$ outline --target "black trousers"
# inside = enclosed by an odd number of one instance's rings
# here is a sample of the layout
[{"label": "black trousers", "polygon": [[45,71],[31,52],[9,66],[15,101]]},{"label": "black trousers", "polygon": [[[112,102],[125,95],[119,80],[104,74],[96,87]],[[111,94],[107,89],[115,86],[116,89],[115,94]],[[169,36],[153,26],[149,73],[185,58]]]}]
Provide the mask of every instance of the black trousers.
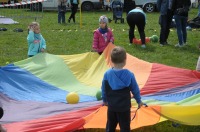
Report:
[{"label": "black trousers", "polygon": [[135,28],[135,24],[137,26],[140,36],[140,38],[142,42],[142,44],[145,44],[145,35],[144,28],[145,30],[145,25],[146,21],[145,23],[145,18],[144,14],[143,14],[139,12],[138,12],[134,13],[136,12],[132,12],[128,14],[127,17],[127,22],[130,28],[129,31],[129,40],[131,44],[134,37],[135,38],[134,32]]},{"label": "black trousers", "polygon": [[115,132],[117,124],[119,123],[120,128],[120,132],[130,132],[130,109],[129,111],[121,112],[117,112],[109,111],[108,109],[107,114],[107,121],[106,128],[106,132]]},{"label": "black trousers", "polygon": [[75,15],[77,11],[78,7],[78,4],[72,4],[71,13],[70,17],[69,18],[70,21],[72,17],[73,21],[74,23],[75,21]]},{"label": "black trousers", "polygon": [[159,19],[159,23],[161,28],[160,33],[160,44],[165,44],[166,43],[170,32],[170,28],[173,16],[173,14],[171,10],[168,10],[166,15],[161,15]]}]

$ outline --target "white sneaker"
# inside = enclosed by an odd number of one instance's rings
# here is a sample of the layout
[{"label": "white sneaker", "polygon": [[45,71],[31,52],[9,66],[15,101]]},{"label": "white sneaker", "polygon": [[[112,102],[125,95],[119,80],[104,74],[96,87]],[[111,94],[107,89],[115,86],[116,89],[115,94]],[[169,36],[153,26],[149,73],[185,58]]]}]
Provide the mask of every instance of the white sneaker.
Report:
[{"label": "white sneaker", "polygon": [[141,45],[142,48],[146,48],[146,45],[144,44]]},{"label": "white sneaker", "polygon": [[179,43],[174,46],[176,47],[183,47],[183,43],[181,46]]},{"label": "white sneaker", "polygon": [[182,46],[188,45],[188,43],[186,42],[182,44],[184,45]]}]

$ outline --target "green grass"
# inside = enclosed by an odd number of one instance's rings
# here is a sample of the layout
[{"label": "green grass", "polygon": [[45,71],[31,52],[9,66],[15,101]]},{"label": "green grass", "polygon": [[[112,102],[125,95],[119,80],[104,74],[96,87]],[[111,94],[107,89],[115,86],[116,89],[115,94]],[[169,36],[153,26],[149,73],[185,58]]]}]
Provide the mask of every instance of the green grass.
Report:
[{"label": "green grass", "polygon": [[[92,43],[93,37],[93,30],[98,28],[98,20],[99,16],[104,14],[111,18],[112,18],[112,12],[98,11],[94,12],[82,12],[82,26],[79,25],[80,19],[80,15],[78,12],[76,16],[77,23],[57,24],[57,12],[43,12],[43,19],[37,19],[41,26],[41,32],[47,43],[47,52],[52,54],[61,55],[66,55],[77,54],[87,52],[91,50]],[[116,24],[113,22],[109,23],[110,28],[114,29],[113,33],[115,38],[115,44],[122,46],[126,49],[128,53],[143,60],[154,63],[159,63],[171,66],[189,69],[195,69],[197,60],[199,55],[199,51],[197,47],[199,43],[199,36],[200,30],[198,29],[192,31],[188,31],[188,41],[189,45],[182,48],[175,48],[174,45],[178,43],[176,28],[170,34],[168,41],[171,45],[162,47],[160,47],[159,43],[148,43],[146,49],[142,49],[137,45],[129,45],[128,36],[128,26],[125,20],[125,24],[118,23]],[[6,62],[12,63],[27,58],[27,27],[30,22],[34,21],[34,18],[14,18],[14,20],[19,22],[19,24],[11,25],[0,25],[0,27],[4,27],[8,29],[8,31],[0,31],[0,65],[2,66],[6,65]],[[166,132],[170,131],[189,132],[200,131],[200,127],[182,125],[177,128],[172,127],[170,121],[160,123],[153,126],[146,127],[135,130],[136,131],[155,132]],[[149,37],[155,34],[159,36],[160,27],[158,23],[159,13],[155,12],[156,13],[147,13],[147,22],[145,30],[147,36]],[[41,16],[40,12],[39,14],[23,10],[17,10],[16,13],[20,14],[20,16],[26,15],[27,16],[36,15]],[[197,9],[192,9],[189,14],[189,18],[194,18],[197,13]],[[16,28],[21,28],[25,31],[21,33],[12,31]],[[66,14],[66,21],[70,14],[68,11]],[[140,38],[137,30],[135,33],[137,38]],[[5,12],[5,10],[0,10],[0,12]],[[9,15],[9,11],[4,14]],[[13,13],[14,9],[10,11]],[[125,12],[123,17],[125,18]]]}]

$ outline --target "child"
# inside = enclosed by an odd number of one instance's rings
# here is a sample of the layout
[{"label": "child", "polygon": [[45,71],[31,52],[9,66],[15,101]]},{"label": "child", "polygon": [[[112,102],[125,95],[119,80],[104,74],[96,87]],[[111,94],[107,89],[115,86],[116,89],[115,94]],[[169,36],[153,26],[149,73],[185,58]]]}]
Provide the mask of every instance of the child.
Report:
[{"label": "child", "polygon": [[100,53],[98,54],[102,54],[102,53],[109,43],[110,42],[112,42],[113,44],[114,40],[113,34],[110,28],[109,29],[107,25],[108,23],[108,18],[104,15],[100,17],[99,20],[99,28],[95,30],[94,35],[93,41],[93,45],[92,47],[94,51]]},{"label": "child", "polygon": [[60,24],[62,19],[62,23],[66,23],[65,19],[66,7],[67,0],[59,0],[57,1],[58,7],[58,24],[59,22]]},{"label": "child", "polygon": [[107,70],[104,76],[102,83],[102,97],[104,105],[108,105],[107,115],[107,119],[106,132],[115,132],[116,127],[119,122],[120,130],[122,132],[130,132],[130,117],[131,99],[130,90],[138,104],[138,107],[141,107],[143,104],[141,100],[139,88],[133,73],[131,72],[127,69],[123,69],[126,63],[126,52],[124,48],[118,46],[113,49],[111,53],[111,60],[114,66],[111,69]]},{"label": "child", "polygon": [[136,8],[130,11],[127,16],[127,22],[130,28],[129,31],[129,40],[131,44],[133,40],[133,38],[135,38],[134,32],[135,28],[135,24],[137,26],[140,36],[142,42],[142,46],[140,47],[145,48],[146,48],[145,39],[145,32],[144,32],[146,21],[146,14],[144,13],[142,8],[138,7],[136,7]]},{"label": "child", "polygon": [[35,22],[32,22],[28,27],[29,31],[28,38],[27,36],[28,44],[28,57],[31,57],[41,52],[44,52],[46,48],[46,43],[44,39],[40,33],[40,28],[39,23]]}]

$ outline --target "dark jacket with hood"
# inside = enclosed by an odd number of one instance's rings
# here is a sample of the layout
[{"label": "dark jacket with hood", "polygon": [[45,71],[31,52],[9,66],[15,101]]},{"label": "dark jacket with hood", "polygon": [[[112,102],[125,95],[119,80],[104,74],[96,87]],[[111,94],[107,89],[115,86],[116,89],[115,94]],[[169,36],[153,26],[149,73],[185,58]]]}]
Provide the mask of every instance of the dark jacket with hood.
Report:
[{"label": "dark jacket with hood", "polygon": [[126,69],[116,69],[110,68],[104,75],[104,77],[102,83],[102,94],[103,102],[108,104],[108,110],[116,112],[122,112],[130,110],[131,104],[131,100],[130,91],[133,94],[135,99],[138,104],[141,103],[141,100],[139,88],[133,73]]}]

